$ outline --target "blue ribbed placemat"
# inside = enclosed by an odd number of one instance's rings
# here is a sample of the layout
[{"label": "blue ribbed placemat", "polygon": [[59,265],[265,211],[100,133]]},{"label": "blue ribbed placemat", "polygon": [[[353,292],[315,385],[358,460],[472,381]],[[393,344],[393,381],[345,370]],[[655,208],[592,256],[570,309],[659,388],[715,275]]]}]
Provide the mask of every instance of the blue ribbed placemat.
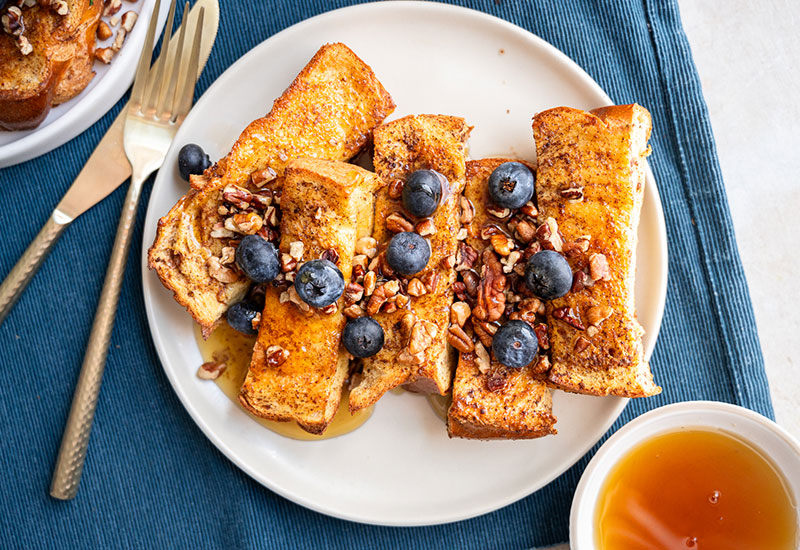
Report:
[{"label": "blue ribbed placemat", "polygon": [[[138,252],[144,208],[140,212],[80,494],[74,502],[56,502],[47,496],[50,476],[99,293],[125,190],[120,189],[73,224],[0,330],[4,364],[0,400],[3,485],[0,545],[5,548],[203,548],[310,547],[520,548],[566,541],[571,495],[589,456],[540,492],[495,513],[451,525],[405,529],[371,527],[328,518],[290,503],[254,482],[219,453],[192,422],[168,384],[151,343],[142,298]],[[655,398],[631,402],[615,428],[644,411],[676,400],[709,399],[737,403],[772,417],[769,394],[747,287],[740,263],[705,103],[675,2],[651,0],[528,2],[504,0],[473,0],[460,3],[522,25],[561,49],[592,75],[617,103],[640,102],[652,111],[655,128],[651,161],[663,203],[670,245],[669,288],[664,320],[652,364],[665,393]],[[35,160],[0,172],[0,274],[6,274],[45,220],[121,107],[119,103],[107,116],[73,141]],[[223,14],[218,41],[198,87],[200,93],[236,59],[274,33],[305,18],[350,3],[313,0],[246,2],[222,1]]]}]

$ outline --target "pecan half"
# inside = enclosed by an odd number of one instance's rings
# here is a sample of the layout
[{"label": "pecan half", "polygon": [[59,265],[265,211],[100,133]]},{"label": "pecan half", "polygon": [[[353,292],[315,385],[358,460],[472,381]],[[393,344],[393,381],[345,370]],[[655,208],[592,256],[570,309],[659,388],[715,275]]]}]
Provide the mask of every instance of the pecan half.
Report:
[{"label": "pecan half", "polygon": [[505,298],[504,291],[506,287],[506,276],[502,270],[502,265],[495,254],[487,248],[482,255],[483,263],[481,283],[478,288],[477,297],[477,303],[473,311],[473,316],[479,320],[490,321],[497,321],[502,315],[505,308]]},{"label": "pecan half", "polygon": [[477,291],[480,283],[480,278],[478,274],[473,270],[461,272],[462,281],[464,282],[466,292],[469,296],[474,297],[477,295]]}]

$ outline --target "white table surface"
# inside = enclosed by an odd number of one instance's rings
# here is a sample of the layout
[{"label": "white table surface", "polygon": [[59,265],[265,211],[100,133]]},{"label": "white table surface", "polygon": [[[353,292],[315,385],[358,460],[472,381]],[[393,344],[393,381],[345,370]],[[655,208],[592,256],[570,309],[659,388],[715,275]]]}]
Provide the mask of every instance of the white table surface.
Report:
[{"label": "white table surface", "polygon": [[[682,22],[691,46],[710,115],[741,257],[748,281],[777,421],[796,437],[800,438],[800,344],[800,175],[800,0],[679,0]],[[550,550],[568,550],[568,545],[557,545]]]}]

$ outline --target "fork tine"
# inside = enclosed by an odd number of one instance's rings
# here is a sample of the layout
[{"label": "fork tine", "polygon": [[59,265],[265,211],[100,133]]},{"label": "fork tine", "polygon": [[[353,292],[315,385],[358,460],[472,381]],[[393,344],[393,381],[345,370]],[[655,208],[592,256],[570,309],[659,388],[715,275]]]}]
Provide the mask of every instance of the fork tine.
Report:
[{"label": "fork tine", "polygon": [[170,48],[176,3],[176,0],[171,0],[170,9],[163,36],[161,52],[154,67],[155,71],[155,75],[148,80],[147,92],[143,101],[143,112],[154,110],[156,106],[157,92],[162,81],[163,76],[168,53]]},{"label": "fork tine", "polygon": [[135,109],[139,108],[141,105],[148,75],[152,56],[152,51],[160,8],[160,0],[156,0],[151,17],[144,44],[135,75],[133,88],[130,100]]},{"label": "fork tine", "polygon": [[[172,58],[172,69],[170,78],[165,79],[166,89],[165,93],[159,97],[159,101],[156,113],[157,117],[162,118],[168,106],[167,102],[169,99],[169,105],[174,107],[174,96],[179,73],[181,69],[181,64],[183,53],[185,36],[189,18],[189,2],[186,0],[183,12],[180,28],[176,54]],[[170,107],[167,118],[171,118],[173,114],[172,108]]]},{"label": "fork tine", "polygon": [[201,8],[198,14],[194,31],[191,54],[186,73],[180,86],[176,87],[172,112],[174,113],[173,120],[177,122],[183,119],[191,108],[195,88],[199,71],[199,53],[202,36],[205,8]]}]

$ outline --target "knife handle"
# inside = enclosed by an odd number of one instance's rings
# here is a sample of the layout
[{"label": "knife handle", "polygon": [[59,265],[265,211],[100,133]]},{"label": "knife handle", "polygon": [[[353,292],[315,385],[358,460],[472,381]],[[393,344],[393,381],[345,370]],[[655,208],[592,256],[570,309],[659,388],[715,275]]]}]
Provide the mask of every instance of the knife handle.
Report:
[{"label": "knife handle", "polygon": [[143,182],[143,178],[133,177],[122,210],[113,247],[84,358],[61,443],[51,483],[50,496],[63,500],[69,500],[76,497],[88,446],[93,420],[99,394],[121,288]]},{"label": "knife handle", "polygon": [[0,325],[2,323],[21,295],[59,238],[64,229],[70,224],[72,220],[56,209],[6,277],[0,286]]}]

